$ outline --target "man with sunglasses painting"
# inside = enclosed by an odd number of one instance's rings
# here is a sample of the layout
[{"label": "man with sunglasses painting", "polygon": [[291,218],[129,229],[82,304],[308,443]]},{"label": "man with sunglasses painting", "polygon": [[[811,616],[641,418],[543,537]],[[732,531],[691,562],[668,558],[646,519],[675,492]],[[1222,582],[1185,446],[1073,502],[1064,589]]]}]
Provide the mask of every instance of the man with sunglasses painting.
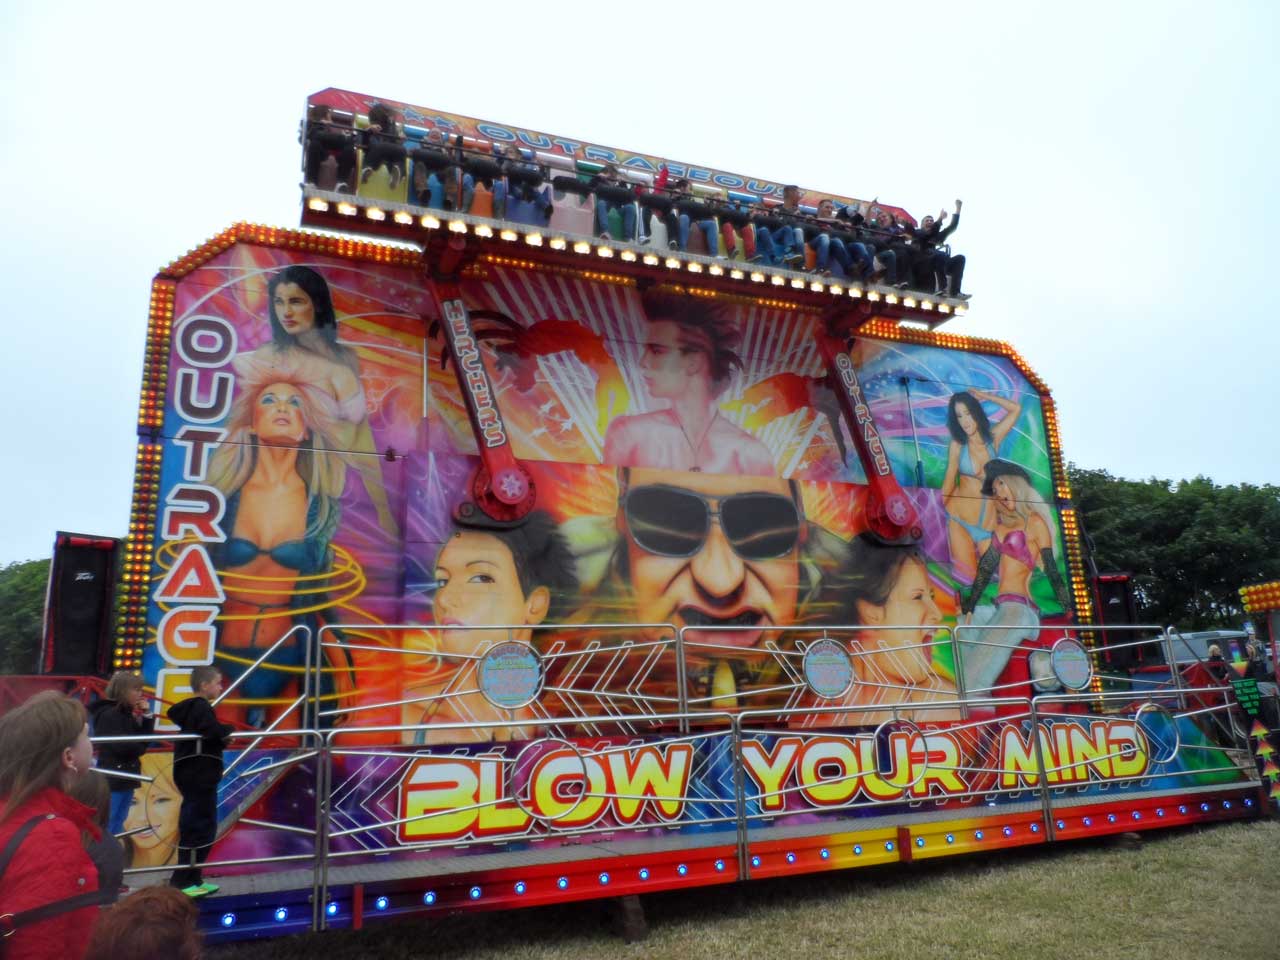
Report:
[{"label": "man with sunglasses painting", "polygon": [[615,572],[633,598],[637,621],[685,626],[713,626],[730,628],[697,638],[724,647],[751,648],[761,644],[768,628],[795,624],[800,595],[801,549],[806,527],[797,490],[791,482],[775,476],[738,476],[703,473],[676,473],[648,468],[620,470],[619,528],[623,538],[615,558]]}]

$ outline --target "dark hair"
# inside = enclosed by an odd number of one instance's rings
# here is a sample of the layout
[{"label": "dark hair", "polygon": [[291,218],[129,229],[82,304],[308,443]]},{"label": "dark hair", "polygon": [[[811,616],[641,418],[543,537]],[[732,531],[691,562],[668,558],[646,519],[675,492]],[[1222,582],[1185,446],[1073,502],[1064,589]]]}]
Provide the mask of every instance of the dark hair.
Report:
[{"label": "dark hair", "polygon": [[984,479],[982,487],[982,494],[989,497],[994,495],[994,482],[998,477],[1015,476],[1029,483],[1031,482],[1028,472],[1021,466],[1010,461],[996,458],[988,461],[984,468]]},{"label": "dark hair", "polygon": [[720,386],[727,382],[734,368],[742,369],[743,363],[735,351],[741,339],[741,332],[724,310],[693,298],[653,295],[642,297],[643,309],[650,322],[665,321],[675,323],[683,335],[697,342],[693,348],[707,355],[710,375],[714,384]]},{"label": "dark hair", "polygon": [[521,589],[526,597],[539,586],[548,588],[551,597],[546,619],[554,621],[566,605],[573,600],[578,586],[574,556],[553,517],[545,511],[535,510],[528,515],[520,525],[509,528],[459,527],[460,531],[485,533],[501,541],[511,553]]},{"label": "dark hair", "polygon": [[274,303],[276,289],[283,283],[293,283],[303,290],[312,301],[315,327],[328,343],[337,345],[337,323],[328,284],[318,272],[308,267],[297,265],[291,265],[273,274],[268,285],[268,309],[273,341],[278,347],[285,347],[295,342],[296,338],[285,330],[276,315]]},{"label": "dark hair", "polygon": [[856,600],[876,606],[884,606],[905,564],[910,561],[926,564],[925,556],[919,547],[914,545],[885,545],[868,533],[860,533],[849,543],[848,566],[843,577],[848,614],[858,623]]},{"label": "dark hair", "polygon": [[979,400],[969,392],[963,390],[952,394],[948,403],[947,422],[948,430],[955,441],[962,444],[967,442],[968,436],[960,426],[956,410],[960,403],[964,404],[975,421],[981,438],[990,445],[993,441],[990,422]]},{"label": "dark hair", "polygon": [[135,892],[113,906],[99,917],[85,960],[152,960],[158,956],[175,960],[198,960],[202,953],[201,937],[197,928],[198,910],[189,898],[177,889],[167,886],[153,886]]}]

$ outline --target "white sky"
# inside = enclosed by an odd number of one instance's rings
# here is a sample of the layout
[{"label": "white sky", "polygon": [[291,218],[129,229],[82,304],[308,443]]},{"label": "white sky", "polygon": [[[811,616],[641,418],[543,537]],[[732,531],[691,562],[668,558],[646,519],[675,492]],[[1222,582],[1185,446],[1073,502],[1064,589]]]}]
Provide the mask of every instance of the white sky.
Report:
[{"label": "white sky", "polygon": [[127,524],[149,281],[158,268],[238,220],[297,226],[300,150],[295,137],[307,94],[332,86],[819,189],[895,202],[919,214],[966,201],[953,246],[968,255],[972,312],[950,329],[1011,341],[1055,392],[1067,459],[1128,477],[1209,475],[1219,482],[1280,483],[1277,272],[1280,5],[1271,2],[1173,3],[745,3],[731,4],[408,3],[8,3],[0,4],[0,175],[5,229],[0,234],[0,290],[7,313],[0,336],[0,563],[49,555],[55,529],[121,536]]}]

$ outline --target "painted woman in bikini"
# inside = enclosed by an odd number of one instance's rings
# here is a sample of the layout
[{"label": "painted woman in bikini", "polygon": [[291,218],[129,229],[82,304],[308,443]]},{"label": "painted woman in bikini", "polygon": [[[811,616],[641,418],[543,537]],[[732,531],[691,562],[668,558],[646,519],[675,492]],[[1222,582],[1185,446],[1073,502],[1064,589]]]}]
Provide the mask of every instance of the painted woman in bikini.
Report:
[{"label": "painted woman in bikini", "polygon": [[[986,464],[981,492],[992,501],[986,520],[990,537],[970,593],[962,599],[961,608],[967,623],[984,629],[961,635],[965,695],[979,697],[1013,695],[1021,691],[1012,688],[1029,679],[1040,684],[1054,685],[1047,650],[1027,650],[1027,667],[1017,679],[1003,676],[1021,646],[1038,641],[1041,613],[1031,596],[1032,575],[1039,568],[1049,580],[1062,607],[1069,609],[1069,596],[1058,566],[1058,546],[1055,518],[1022,466],[995,458]],[[996,575],[998,588],[994,606],[978,604],[983,592]]]},{"label": "painted woman in bikini", "polygon": [[383,530],[395,539],[399,530],[389,508],[377,449],[368,418],[366,399],[360,377],[359,362],[355,351],[339,342],[337,321],[328,284],[315,269],[293,264],[273,274],[268,284],[269,318],[273,340],[251,352],[238,356],[233,362],[238,375],[243,376],[246,367],[264,364],[288,366],[306,381],[323,389],[333,399],[336,415],[331,432],[334,450],[343,453],[349,465],[357,470]]},{"label": "painted woman in bikini", "polygon": [[[227,596],[220,615],[217,653],[229,683],[298,623],[316,628],[318,608],[327,604],[321,588],[332,561],[330,545],[340,517],[339,499],[346,481],[346,464],[336,449],[339,419],[337,405],[327,389],[305,380],[294,357],[284,354],[269,361],[241,362],[237,396],[226,424],[227,438],[212,455],[209,481],[222,492],[226,502],[222,523],[228,539],[210,551]],[[255,702],[232,718],[260,728],[268,718],[270,703],[298,685],[305,644],[292,638],[252,673],[232,696]]]},{"label": "painted woman in bikini", "polygon": [[[972,389],[952,394],[948,406],[947,425],[950,438],[947,466],[942,485],[942,503],[949,516],[948,535],[953,574],[964,583],[971,583],[976,573],[977,562],[991,533],[985,523],[990,506],[982,494],[983,472],[987,462],[997,457],[1006,438],[1012,430],[1021,412],[1019,403],[982,390]],[[984,401],[998,405],[1006,414],[993,425],[982,408]]]}]

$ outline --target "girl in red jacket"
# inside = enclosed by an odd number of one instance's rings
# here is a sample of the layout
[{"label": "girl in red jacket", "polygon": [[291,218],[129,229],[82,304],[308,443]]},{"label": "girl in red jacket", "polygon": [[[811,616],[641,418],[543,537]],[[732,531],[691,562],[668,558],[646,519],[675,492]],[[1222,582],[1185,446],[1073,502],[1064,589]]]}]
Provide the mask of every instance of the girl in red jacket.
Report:
[{"label": "girl in red jacket", "polygon": [[[97,840],[101,835],[92,809],[70,798],[66,790],[93,765],[85,708],[79,703],[50,690],[36,695],[0,719],[0,851],[6,851],[16,835],[23,834],[0,878],[0,934],[11,933],[5,941],[5,960],[32,960],[54,957],[78,960],[85,954],[98,910],[89,900],[98,888],[97,872],[84,847],[84,834]],[[13,925],[25,912],[79,897],[86,905],[32,922]]]}]

